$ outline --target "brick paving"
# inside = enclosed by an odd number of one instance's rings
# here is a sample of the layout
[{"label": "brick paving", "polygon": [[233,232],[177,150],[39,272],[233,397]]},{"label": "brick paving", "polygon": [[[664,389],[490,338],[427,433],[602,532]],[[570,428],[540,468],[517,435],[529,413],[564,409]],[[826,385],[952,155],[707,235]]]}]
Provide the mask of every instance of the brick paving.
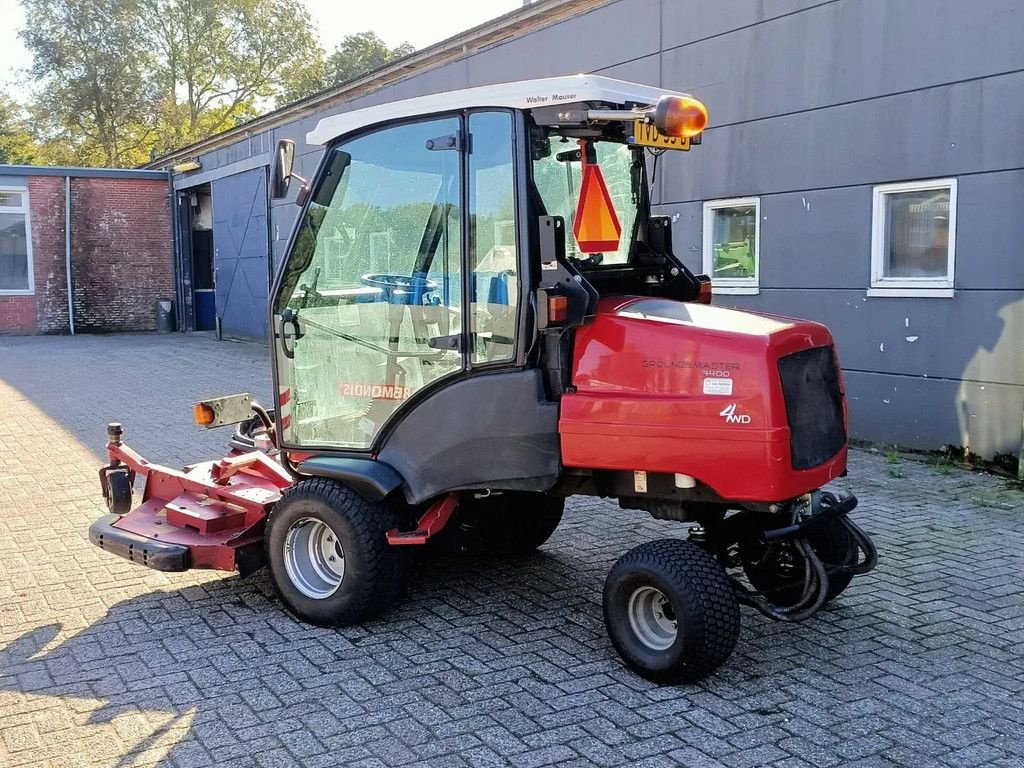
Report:
[{"label": "brick paving", "polygon": [[263,573],[246,580],[214,573],[158,574],[105,554],[87,543],[86,526],[102,512],[96,475],[107,420],[123,421],[128,442],[152,460],[178,465],[221,451],[225,431],[199,432],[191,423],[190,405],[197,398],[247,389],[265,398],[270,387],[265,348],[198,335],[0,339],[0,766],[250,766],[545,765],[1024,766],[1024,497],[998,478],[855,450],[848,482],[862,500],[855,517],[875,536],[883,559],[875,573],[857,580],[832,609],[801,625],[774,624],[744,608],[741,642],[727,666],[700,685],[658,688],[622,669],[604,633],[599,600],[604,575],[617,557],[635,544],[680,530],[604,501],[572,500],[563,525],[539,554],[518,562],[460,558],[420,560],[407,601],[376,622],[337,631],[297,624],[283,609]]}]

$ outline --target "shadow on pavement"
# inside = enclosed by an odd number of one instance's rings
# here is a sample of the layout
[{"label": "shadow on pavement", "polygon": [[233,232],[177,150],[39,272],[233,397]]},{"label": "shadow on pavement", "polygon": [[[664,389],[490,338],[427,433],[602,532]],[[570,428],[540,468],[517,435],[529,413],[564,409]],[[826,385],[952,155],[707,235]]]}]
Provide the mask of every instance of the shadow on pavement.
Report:
[{"label": "shadow on pavement", "polygon": [[[63,626],[52,623],[30,630],[0,650],[0,691],[61,698],[72,710],[88,714],[84,729],[111,725],[127,748],[117,756],[117,767],[156,760],[160,766],[243,762],[268,749],[288,749],[275,764],[303,760],[295,739],[303,737],[313,749],[358,751],[359,734],[380,720],[419,717],[470,688],[481,691],[500,683],[493,695],[506,693],[511,679],[538,673],[566,677],[566,671],[537,651],[565,645],[566,622],[572,625],[572,647],[562,651],[566,666],[579,666],[581,654],[609,673],[618,668],[607,647],[595,588],[579,589],[580,564],[571,557],[540,552],[519,562],[436,556],[418,558],[416,583],[404,602],[375,621],[336,630],[313,627],[293,619],[277,599],[265,570],[247,580],[231,577],[177,590],[151,593],[117,603],[94,624],[53,646]],[[141,715],[147,727],[124,728],[118,718]],[[59,745],[43,744],[44,755],[60,749]]]}]

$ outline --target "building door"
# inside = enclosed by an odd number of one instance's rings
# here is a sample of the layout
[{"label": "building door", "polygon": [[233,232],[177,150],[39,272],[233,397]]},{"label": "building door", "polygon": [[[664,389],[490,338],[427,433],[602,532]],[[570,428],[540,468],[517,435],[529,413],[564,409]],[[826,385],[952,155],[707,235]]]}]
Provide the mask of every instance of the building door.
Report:
[{"label": "building door", "polygon": [[269,251],[268,206],[266,169],[261,167],[212,181],[213,229],[213,253],[216,314],[222,335],[230,338],[266,339],[266,316],[269,287]]},{"label": "building door", "polygon": [[189,237],[194,315],[194,329],[198,331],[207,331],[216,329],[216,312],[214,284],[212,230],[213,223],[211,191],[208,184],[189,190],[188,199],[190,213],[189,222]]}]

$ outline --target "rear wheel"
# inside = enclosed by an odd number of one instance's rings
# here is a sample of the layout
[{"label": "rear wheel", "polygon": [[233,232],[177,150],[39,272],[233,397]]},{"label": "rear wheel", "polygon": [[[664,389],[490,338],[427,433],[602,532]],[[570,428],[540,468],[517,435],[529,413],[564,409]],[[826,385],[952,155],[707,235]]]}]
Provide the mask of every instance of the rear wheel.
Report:
[{"label": "rear wheel", "polygon": [[[765,543],[752,538],[740,544],[740,557],[744,572],[751,585],[773,604],[784,607],[796,604],[802,598],[806,576],[806,559],[793,542]],[[853,567],[857,564],[859,552],[856,541],[840,520],[830,520],[807,533],[808,543],[821,560],[829,579],[825,602],[831,601],[845,590],[853,579]]]},{"label": "rear wheel", "polygon": [[480,550],[487,553],[505,557],[517,557],[529,554],[545,543],[557,528],[562,518],[564,507],[564,498],[540,493],[518,492],[507,492],[478,499],[468,499],[463,502],[459,523],[470,536],[474,534]]},{"label": "rear wheel", "polygon": [[643,544],[626,553],[614,566],[606,579],[603,600],[605,622],[611,641],[627,666],[642,676],[659,683],[688,682],[699,680],[714,671],[731,655],[739,636],[740,620],[738,601],[725,571],[713,557],[695,545],[681,540],[665,539]]},{"label": "rear wheel", "polygon": [[266,559],[274,582],[286,606],[301,619],[322,626],[343,626],[364,620],[390,607],[398,597],[404,582],[405,556],[387,543],[386,532],[395,525],[395,512],[384,502],[368,502],[348,486],[326,479],[316,478],[298,483],[283,495],[268,518],[264,541]]}]

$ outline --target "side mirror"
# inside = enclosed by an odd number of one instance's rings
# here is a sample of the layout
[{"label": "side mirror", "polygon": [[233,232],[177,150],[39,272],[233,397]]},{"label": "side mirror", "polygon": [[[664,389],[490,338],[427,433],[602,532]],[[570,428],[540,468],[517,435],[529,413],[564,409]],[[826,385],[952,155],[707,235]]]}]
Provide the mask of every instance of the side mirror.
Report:
[{"label": "side mirror", "polygon": [[280,139],[277,144],[271,174],[271,199],[282,199],[286,197],[293,172],[295,147],[293,141],[288,139]]}]

